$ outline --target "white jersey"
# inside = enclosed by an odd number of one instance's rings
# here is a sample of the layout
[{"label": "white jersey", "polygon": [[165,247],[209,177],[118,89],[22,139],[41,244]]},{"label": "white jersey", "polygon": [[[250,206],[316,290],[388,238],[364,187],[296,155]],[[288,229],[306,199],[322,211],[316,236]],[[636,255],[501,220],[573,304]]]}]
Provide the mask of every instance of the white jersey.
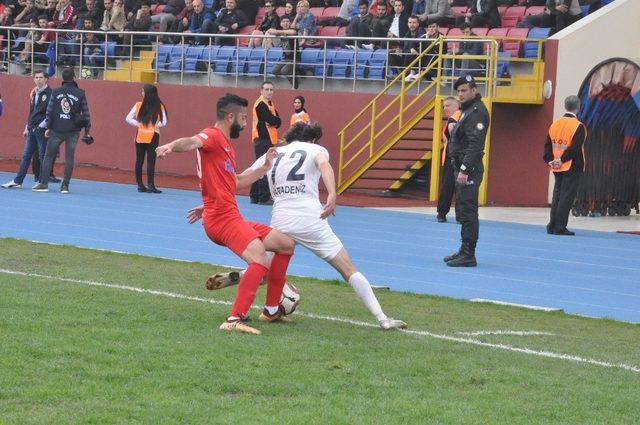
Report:
[{"label": "white jersey", "polygon": [[[292,142],[285,146],[277,148],[277,155],[274,159],[272,167],[266,174],[274,204],[272,213],[274,217],[283,215],[294,216],[308,216],[318,218],[324,209],[320,203],[318,190],[321,173],[315,161],[318,154],[323,154],[329,157],[328,151],[323,146],[302,142]],[[264,165],[266,156],[262,155],[250,168],[254,170]]]}]

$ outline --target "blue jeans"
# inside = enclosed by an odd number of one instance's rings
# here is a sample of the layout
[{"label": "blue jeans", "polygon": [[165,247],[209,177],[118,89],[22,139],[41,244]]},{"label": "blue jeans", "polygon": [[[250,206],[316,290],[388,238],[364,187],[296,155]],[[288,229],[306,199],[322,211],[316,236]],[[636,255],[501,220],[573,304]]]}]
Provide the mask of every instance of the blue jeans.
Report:
[{"label": "blue jeans", "polygon": [[[45,129],[30,129],[25,140],[25,145],[18,173],[14,179],[14,182],[18,184],[22,184],[26,175],[33,156],[34,154],[38,155],[41,164],[43,163],[45,155],[47,141],[44,135]],[[37,182],[39,176],[34,176]]]}]

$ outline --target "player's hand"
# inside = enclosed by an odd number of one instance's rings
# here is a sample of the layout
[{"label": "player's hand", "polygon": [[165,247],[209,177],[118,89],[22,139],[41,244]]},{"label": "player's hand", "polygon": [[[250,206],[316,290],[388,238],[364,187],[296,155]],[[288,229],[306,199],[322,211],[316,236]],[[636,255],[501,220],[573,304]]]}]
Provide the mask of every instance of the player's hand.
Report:
[{"label": "player's hand", "polygon": [[329,194],[327,198],[327,201],[322,212],[320,217],[321,219],[325,219],[331,215],[335,216],[336,202],[336,195],[334,194]]},{"label": "player's hand", "polygon": [[277,154],[277,151],[275,147],[271,147],[267,152],[265,155],[265,168],[270,169],[272,165],[274,159]]},{"label": "player's hand", "polygon": [[188,211],[187,220],[189,224],[192,224],[196,222],[202,218],[203,211],[203,207],[202,205],[193,208]]},{"label": "player's hand", "polygon": [[172,152],[170,145],[171,144],[164,144],[166,145],[159,146],[156,150],[157,157],[161,159],[164,159],[167,154],[171,152]]},{"label": "player's hand", "polygon": [[468,183],[468,175],[464,173],[460,172],[459,171],[457,179],[457,183],[461,185],[467,185]]}]

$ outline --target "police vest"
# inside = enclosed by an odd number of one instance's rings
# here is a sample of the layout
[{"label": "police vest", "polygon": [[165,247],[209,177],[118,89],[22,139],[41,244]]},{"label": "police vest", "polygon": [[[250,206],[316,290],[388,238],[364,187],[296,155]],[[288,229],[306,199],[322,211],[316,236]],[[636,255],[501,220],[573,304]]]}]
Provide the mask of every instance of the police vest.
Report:
[{"label": "police vest", "polygon": [[[162,117],[158,117],[158,121],[154,124],[151,122],[147,125],[145,125],[141,122],[138,123],[138,127],[136,137],[136,143],[151,143],[156,132],[158,124],[161,121]],[[137,102],[135,105],[135,117],[137,121],[138,116],[142,103],[143,102]],[[164,115],[165,110],[163,105],[161,105],[161,113]]]},{"label": "police vest", "polygon": [[290,122],[290,126],[292,126],[299,122],[303,122],[305,124],[310,124],[310,118],[309,114],[305,111],[303,111],[296,113],[292,114]]},{"label": "police vest", "polygon": [[[447,134],[448,120],[447,122],[443,128],[442,133],[443,148],[441,158],[441,165],[444,165],[446,160],[446,152],[448,141]],[[460,112],[459,110],[454,112],[450,118],[451,119],[455,122],[459,121],[461,114],[461,110]]]},{"label": "police vest", "polygon": [[[261,95],[254,104],[253,109],[253,119],[252,136],[252,140],[255,140],[259,138],[258,127],[258,119],[256,109],[260,102],[264,102],[268,107],[271,112],[275,117],[276,113],[275,103],[272,101],[270,106],[268,101]],[[267,129],[271,143],[275,145],[278,143],[278,132],[277,128],[271,126],[265,122],[265,125]]]},{"label": "police vest", "polygon": [[[549,134],[552,144],[552,149],[554,160],[560,160],[565,151],[572,146],[573,138],[577,130],[582,123],[577,118],[571,117],[561,117],[552,123],[549,129]],[[571,167],[572,161],[571,160],[561,164],[561,168],[552,170],[554,172],[563,172],[569,170]],[[582,151],[583,160],[585,159],[584,146],[583,144]]]}]

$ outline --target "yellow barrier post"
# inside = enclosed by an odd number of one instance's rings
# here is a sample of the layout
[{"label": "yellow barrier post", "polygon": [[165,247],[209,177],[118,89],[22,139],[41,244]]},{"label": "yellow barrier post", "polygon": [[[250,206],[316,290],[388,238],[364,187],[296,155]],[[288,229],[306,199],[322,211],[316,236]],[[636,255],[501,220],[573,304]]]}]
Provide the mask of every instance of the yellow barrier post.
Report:
[{"label": "yellow barrier post", "polygon": [[345,133],[346,132],[342,131],[339,133],[340,139],[339,161],[338,174],[338,185],[339,187],[342,183],[343,166],[344,162],[344,149]]},{"label": "yellow barrier post", "polygon": [[[488,111],[490,119],[492,122],[492,107],[494,87],[494,75],[496,71],[497,61],[497,41],[492,41],[490,45],[489,54],[489,71],[486,95],[483,100]],[[485,205],[487,201],[487,192],[489,168],[490,145],[491,135],[491,121],[487,131],[485,142],[485,153],[483,158],[484,174],[482,182],[479,191],[479,205]]]},{"label": "yellow barrier post", "polygon": [[435,100],[433,133],[432,142],[431,171],[430,176],[429,201],[437,201],[439,193],[439,183],[441,159],[441,154],[442,118],[442,96],[437,96]]}]

